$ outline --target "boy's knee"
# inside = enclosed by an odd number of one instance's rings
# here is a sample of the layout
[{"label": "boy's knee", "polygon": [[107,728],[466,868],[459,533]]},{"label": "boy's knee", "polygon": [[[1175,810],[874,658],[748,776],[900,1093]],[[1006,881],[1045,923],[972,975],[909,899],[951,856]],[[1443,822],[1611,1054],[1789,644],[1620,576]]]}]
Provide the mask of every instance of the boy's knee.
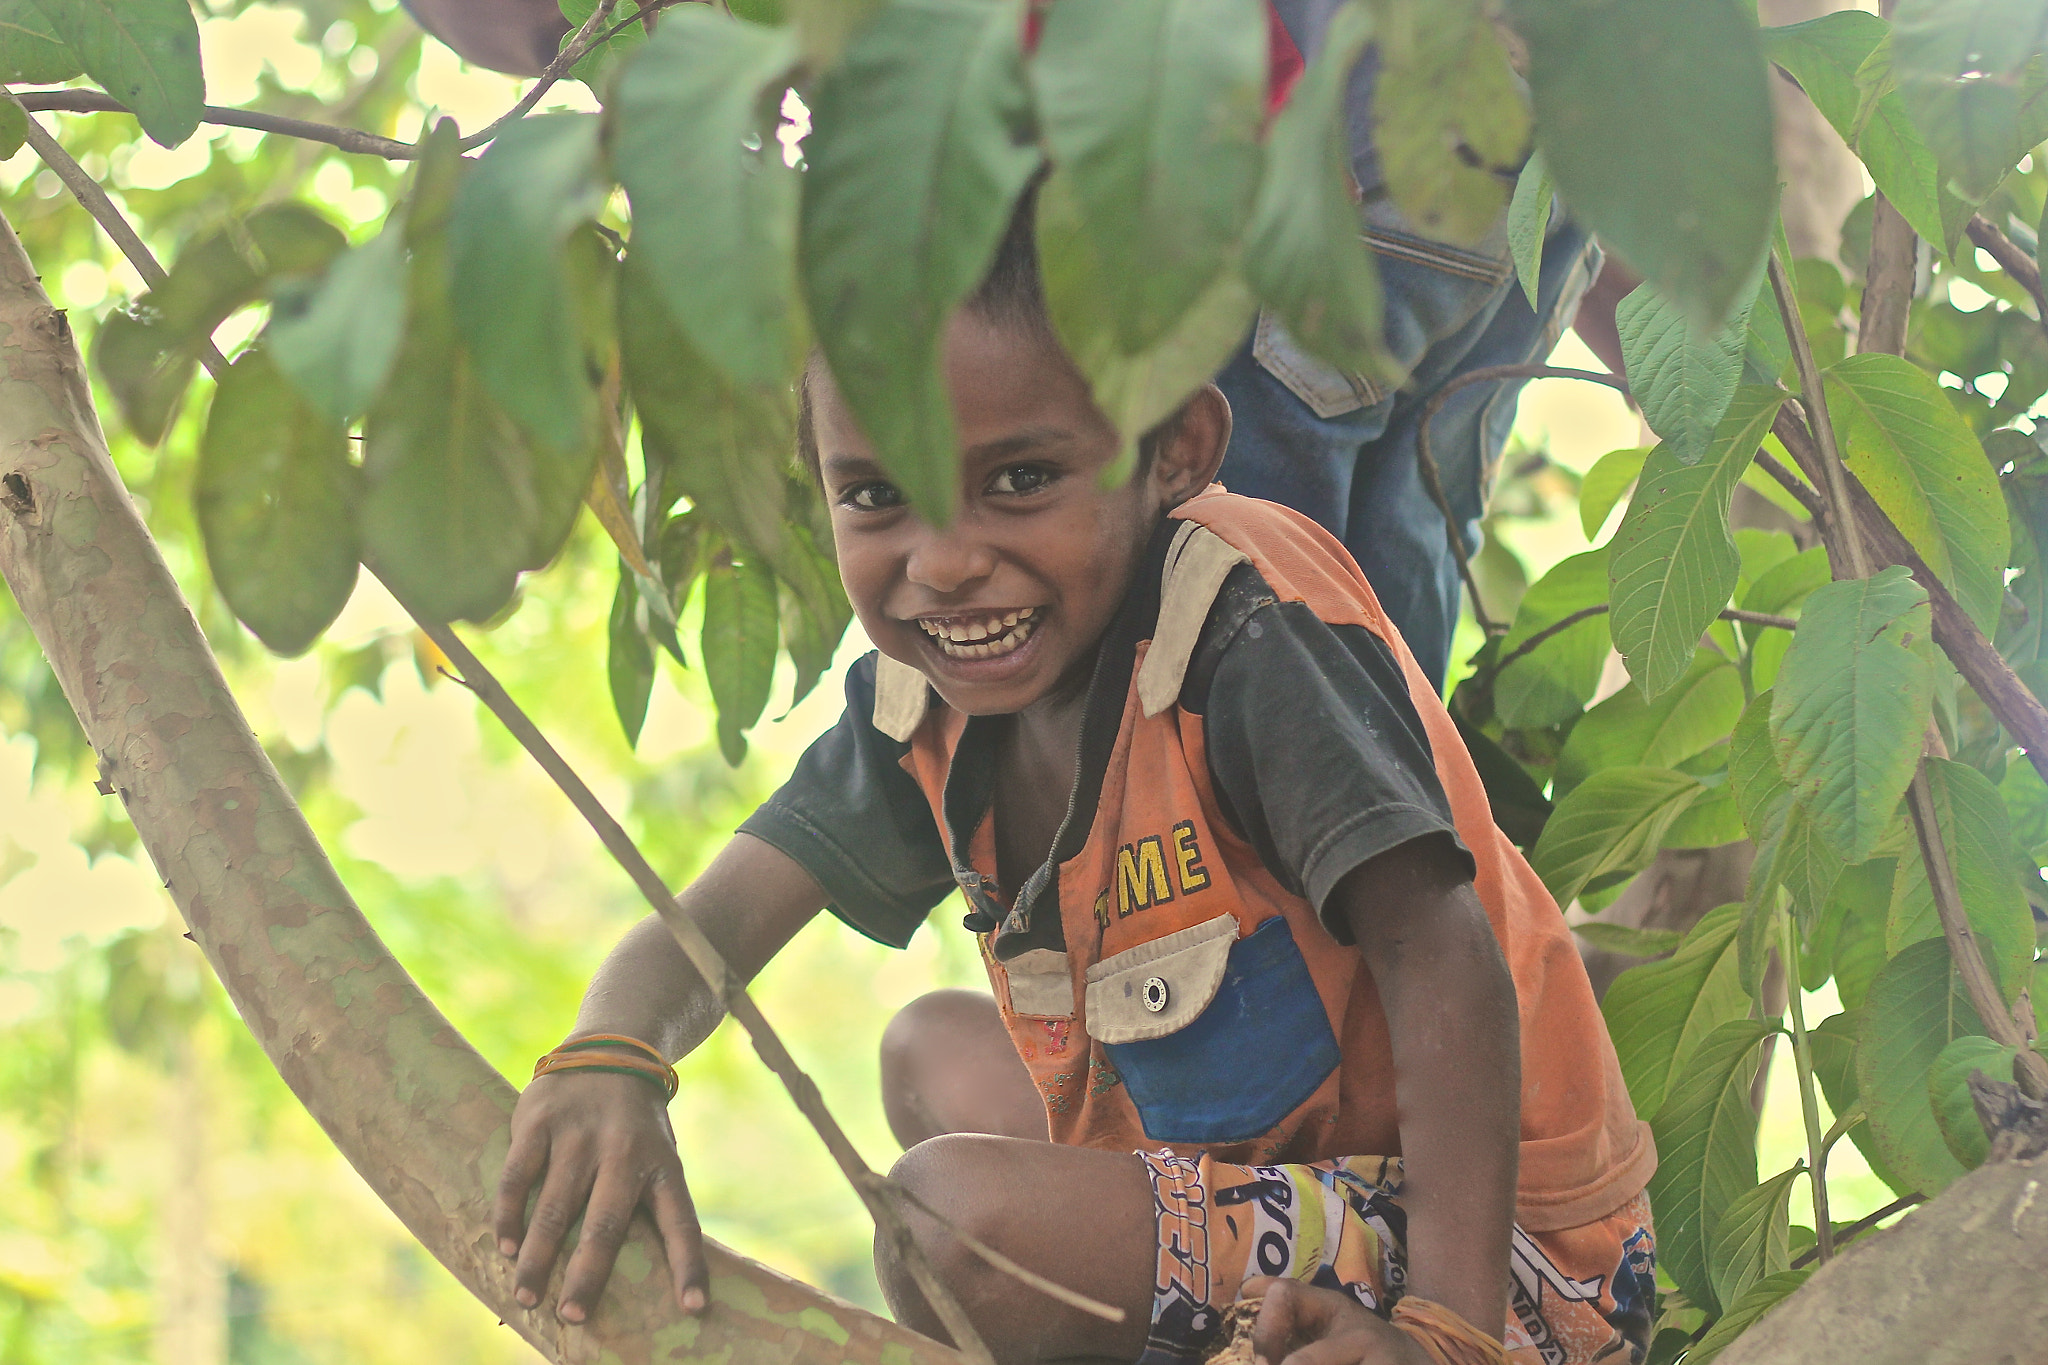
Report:
[{"label": "boy's knee", "polygon": [[[997,1273],[953,1234],[954,1228],[987,1245],[1001,1237],[1003,1183],[995,1166],[1003,1140],[976,1134],[949,1134],[922,1141],[897,1160],[889,1177],[942,1219],[945,1226],[913,1207],[906,1214],[915,1241],[938,1277],[978,1323],[1006,1316],[1002,1300],[1013,1291],[1016,1281]],[[899,1321],[929,1335],[944,1338],[944,1329],[918,1289],[903,1258],[884,1232],[877,1230],[875,1268],[886,1298]]]}]

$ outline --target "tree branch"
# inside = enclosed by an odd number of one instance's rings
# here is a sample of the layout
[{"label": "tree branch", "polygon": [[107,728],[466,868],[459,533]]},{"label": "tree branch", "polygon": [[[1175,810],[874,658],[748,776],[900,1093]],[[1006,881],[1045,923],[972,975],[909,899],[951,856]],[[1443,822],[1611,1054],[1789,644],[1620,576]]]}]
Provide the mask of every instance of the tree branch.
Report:
[{"label": "tree branch", "polygon": [[1917,237],[1913,229],[1882,192],[1875,194],[1864,292],[1858,331],[1857,350],[1903,355],[1917,265]]},{"label": "tree branch", "polygon": [[[241,127],[331,145],[342,150],[399,161],[414,159],[419,152],[414,145],[353,129],[267,113],[208,105],[203,108],[202,122],[219,126]],[[133,114],[126,105],[99,91],[77,89],[15,91],[15,98],[28,112],[109,113]]]},{"label": "tree branch", "polygon": [[[1584,607],[1536,631],[1499,659],[1493,667],[1496,675],[1562,632],[1583,621],[1608,612],[1611,604],[1603,602]],[[1718,614],[1718,619],[1790,631],[1796,629],[1797,622],[1794,618],[1727,607]]]},{"label": "tree branch", "polygon": [[561,79],[595,44],[618,0],[600,0],[593,12],[566,42],[552,61],[545,67],[535,83],[513,107],[479,132],[461,141],[460,149],[466,152],[490,142],[508,125],[525,116],[551,87]]},{"label": "tree branch", "polygon": [[1996,226],[1979,214],[1973,216],[1965,229],[1972,242],[1993,257],[2003,271],[2010,276],[2032,296],[2036,304],[2038,319],[2048,328],[2048,298],[2037,263],[2015,244]]}]

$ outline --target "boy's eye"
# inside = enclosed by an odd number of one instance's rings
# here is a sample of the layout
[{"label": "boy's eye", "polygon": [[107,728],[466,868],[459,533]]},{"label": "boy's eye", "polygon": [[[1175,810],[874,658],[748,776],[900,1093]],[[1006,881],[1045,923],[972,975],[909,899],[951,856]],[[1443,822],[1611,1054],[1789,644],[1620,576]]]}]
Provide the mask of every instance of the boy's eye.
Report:
[{"label": "boy's eye", "polygon": [[904,500],[900,491],[894,485],[881,481],[873,481],[852,486],[843,493],[841,500],[844,505],[860,510],[882,510],[902,505]]},{"label": "boy's eye", "polygon": [[1020,465],[999,470],[990,481],[989,491],[1001,494],[1026,494],[1038,491],[1049,485],[1055,478],[1052,472],[1042,467],[1033,465]]}]

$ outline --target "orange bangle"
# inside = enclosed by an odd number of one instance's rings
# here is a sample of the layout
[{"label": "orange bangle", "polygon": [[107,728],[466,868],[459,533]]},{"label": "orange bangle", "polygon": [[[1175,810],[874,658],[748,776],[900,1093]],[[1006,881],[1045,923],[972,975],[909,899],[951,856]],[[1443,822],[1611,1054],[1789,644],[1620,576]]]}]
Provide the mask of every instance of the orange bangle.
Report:
[{"label": "orange bangle", "polygon": [[[637,1040],[609,1035],[597,1035],[568,1044],[541,1057],[535,1064],[533,1078],[570,1070],[591,1070],[639,1077],[661,1088],[666,1100],[673,1100],[679,1088],[679,1080],[673,1067],[667,1064],[656,1049]],[[621,1055],[590,1050],[613,1042],[641,1050],[645,1055]]]},{"label": "orange bangle", "polygon": [[1403,1298],[1395,1305],[1391,1315],[1392,1324],[1417,1342],[1437,1365],[1509,1365],[1509,1358],[1502,1342],[1476,1328],[1460,1315],[1438,1303],[1411,1295]]}]

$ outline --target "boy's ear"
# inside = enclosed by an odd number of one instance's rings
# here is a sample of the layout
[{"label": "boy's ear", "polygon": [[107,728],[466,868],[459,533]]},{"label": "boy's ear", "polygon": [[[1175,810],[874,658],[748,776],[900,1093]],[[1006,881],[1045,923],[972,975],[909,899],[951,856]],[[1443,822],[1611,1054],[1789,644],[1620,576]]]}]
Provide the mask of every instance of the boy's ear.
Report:
[{"label": "boy's ear", "polygon": [[1161,442],[1149,474],[1167,507],[1174,507],[1200,492],[1215,480],[1229,442],[1233,420],[1228,401],[1217,386],[1207,383],[1188,400],[1167,439]]}]

